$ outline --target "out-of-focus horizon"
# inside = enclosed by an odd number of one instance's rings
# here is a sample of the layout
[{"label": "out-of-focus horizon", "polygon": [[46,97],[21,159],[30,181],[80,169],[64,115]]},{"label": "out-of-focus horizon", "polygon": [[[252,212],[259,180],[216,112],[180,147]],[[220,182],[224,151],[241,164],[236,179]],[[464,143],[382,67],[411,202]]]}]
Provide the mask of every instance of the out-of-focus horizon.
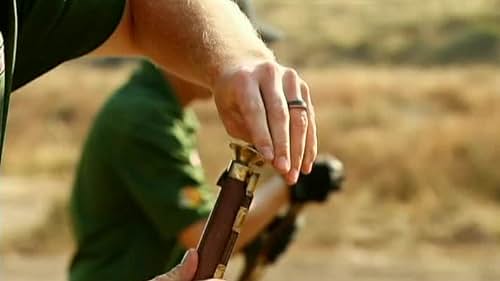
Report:
[{"label": "out-of-focus horizon", "polygon": [[[284,31],[285,39],[273,46],[278,57],[303,73],[312,89],[319,128],[320,152],[334,154],[344,162],[347,172],[346,190],[322,206],[313,206],[306,211],[307,221],[291,249],[263,280],[276,281],[284,280],[301,281],[305,279],[350,281],[455,280],[500,280],[500,139],[500,0],[424,0],[420,1],[394,0],[309,0],[254,0],[260,19]],[[127,79],[134,67],[132,62],[117,67],[103,66],[84,60],[66,64],[13,95],[0,190],[1,233],[0,238],[0,276],[7,281],[63,280],[68,256],[72,249],[66,205],[72,177],[87,130],[95,113],[109,94]],[[229,142],[211,101],[194,105],[202,125],[200,133],[201,156],[209,178],[213,182],[230,157],[226,145],[214,147],[213,143]]]}]

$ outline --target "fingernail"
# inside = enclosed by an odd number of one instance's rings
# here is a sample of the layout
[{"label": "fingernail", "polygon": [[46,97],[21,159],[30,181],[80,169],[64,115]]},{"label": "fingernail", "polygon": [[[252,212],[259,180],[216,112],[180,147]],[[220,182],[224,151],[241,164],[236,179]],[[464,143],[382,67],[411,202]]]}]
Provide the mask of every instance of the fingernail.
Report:
[{"label": "fingernail", "polygon": [[271,147],[262,147],[260,150],[265,160],[270,161],[272,161],[274,157],[273,151]]},{"label": "fingernail", "polygon": [[280,171],[284,172],[288,172],[290,168],[290,165],[286,157],[282,156],[278,158],[276,162],[276,166]]},{"label": "fingernail", "polygon": [[304,174],[310,174],[312,170],[312,164],[311,164],[307,166],[303,171]]},{"label": "fingernail", "polygon": [[194,251],[193,249],[189,249],[184,255],[181,261],[181,264],[183,264],[187,261],[189,257],[193,252]]}]

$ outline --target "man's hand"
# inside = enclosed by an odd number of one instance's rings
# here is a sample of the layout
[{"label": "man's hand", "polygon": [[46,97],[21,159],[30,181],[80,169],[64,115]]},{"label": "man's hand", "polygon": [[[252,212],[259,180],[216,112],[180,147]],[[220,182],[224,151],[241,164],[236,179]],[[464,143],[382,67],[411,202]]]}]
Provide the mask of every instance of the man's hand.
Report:
[{"label": "man's hand", "polygon": [[[313,110],[307,85],[294,71],[278,64],[272,53],[259,38],[254,28],[235,3],[225,0],[195,1],[147,0],[127,0],[127,6],[121,22],[111,37],[94,53],[104,55],[142,55],[152,59],[166,70],[183,79],[200,85],[211,90],[214,94],[219,113],[229,134],[253,144],[285,176],[289,184],[295,183],[300,172],[309,173],[317,151],[316,129]],[[306,103],[304,108],[287,109],[287,101],[302,100]]]},{"label": "man's hand", "polygon": [[[195,274],[197,268],[198,260],[197,252],[194,250],[189,250],[184,257],[181,263],[177,266],[167,273],[156,277],[149,281],[192,281]],[[222,281],[224,280],[218,279],[203,280],[206,281]]]},{"label": "man's hand", "polygon": [[[295,70],[284,67],[271,60],[242,63],[238,66],[228,70],[215,82],[214,95],[219,114],[229,134],[234,137],[248,142],[254,145],[277,170],[284,175],[289,185],[295,183],[300,173],[308,174],[311,170],[317,151],[316,127],[313,107],[308,87]],[[304,101],[305,108],[288,108],[287,101]]]}]

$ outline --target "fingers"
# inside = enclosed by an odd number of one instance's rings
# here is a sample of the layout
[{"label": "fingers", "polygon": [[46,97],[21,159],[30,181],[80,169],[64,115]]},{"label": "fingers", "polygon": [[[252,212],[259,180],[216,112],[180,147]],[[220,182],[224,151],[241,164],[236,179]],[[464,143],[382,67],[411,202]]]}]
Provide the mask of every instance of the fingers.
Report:
[{"label": "fingers", "polygon": [[[314,117],[314,112],[308,87],[295,71],[284,67],[274,62],[260,62],[252,66],[238,69],[217,81],[214,94],[219,113],[228,133],[232,136],[252,143],[263,154],[265,159],[272,162],[274,167],[284,175],[289,185],[295,183],[300,172],[309,173],[316,155],[317,149],[316,127]],[[296,107],[289,109],[287,105],[287,100],[304,101],[307,108]]]},{"label": "fingers", "polygon": [[302,173],[307,174],[311,172],[313,165],[317,155],[317,129],[315,119],[315,113],[310,94],[310,90],[306,83],[302,81],[301,86],[301,92],[304,99],[307,105],[308,110],[307,111],[308,124],[306,138],[305,148],[303,160],[301,169]]},{"label": "fingers", "polygon": [[277,170],[283,174],[289,173],[290,167],[290,147],[289,122],[290,118],[287,107],[285,96],[283,92],[283,87],[282,74],[277,66],[269,63],[270,64],[263,64],[260,68],[260,77],[261,85],[260,87],[262,98],[264,102],[267,115],[267,121],[274,149],[274,157],[273,164]]},{"label": "fingers", "polygon": [[[230,111],[218,106],[219,115],[228,133],[231,137],[245,141],[251,143],[252,141],[248,133],[248,126],[244,121],[241,114],[237,111]],[[217,98],[216,101],[217,103]]]},{"label": "fingers", "polygon": [[196,250],[190,249],[192,250],[187,251],[181,263],[177,266],[167,273],[160,276],[158,276],[150,281],[191,281],[194,277],[197,267],[198,262],[198,258]]},{"label": "fingers", "polygon": [[268,121],[266,117],[266,108],[260,94],[259,84],[253,78],[249,73],[243,72],[237,80],[237,84],[239,85],[240,91],[237,91],[237,97],[239,101],[240,109],[245,126],[249,130],[251,141],[257,149],[263,155],[266,160],[270,161],[274,158],[273,141],[268,125]]},{"label": "fingers", "polygon": [[[286,177],[288,184],[292,184],[295,183],[299,175],[302,165],[306,140],[306,133],[308,129],[308,112],[307,108],[295,107],[290,107],[289,110],[290,122],[289,126],[290,134],[290,146],[291,168]],[[303,96],[301,86],[301,81],[296,72],[292,70],[287,70],[283,77],[283,84],[287,101],[303,101]]]}]

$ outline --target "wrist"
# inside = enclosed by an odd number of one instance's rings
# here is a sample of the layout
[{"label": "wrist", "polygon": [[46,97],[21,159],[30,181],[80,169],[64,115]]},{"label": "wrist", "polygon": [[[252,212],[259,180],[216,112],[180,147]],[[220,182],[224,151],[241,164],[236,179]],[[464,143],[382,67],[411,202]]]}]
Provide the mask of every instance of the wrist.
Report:
[{"label": "wrist", "polygon": [[240,71],[245,72],[249,72],[256,68],[256,66],[266,63],[271,63],[276,64],[277,62],[275,55],[270,49],[266,47],[264,43],[260,42],[263,45],[252,49],[248,49],[243,53],[239,52],[231,56],[229,55],[219,61],[209,73],[209,88],[213,91],[218,88],[218,86],[234,74]]}]

